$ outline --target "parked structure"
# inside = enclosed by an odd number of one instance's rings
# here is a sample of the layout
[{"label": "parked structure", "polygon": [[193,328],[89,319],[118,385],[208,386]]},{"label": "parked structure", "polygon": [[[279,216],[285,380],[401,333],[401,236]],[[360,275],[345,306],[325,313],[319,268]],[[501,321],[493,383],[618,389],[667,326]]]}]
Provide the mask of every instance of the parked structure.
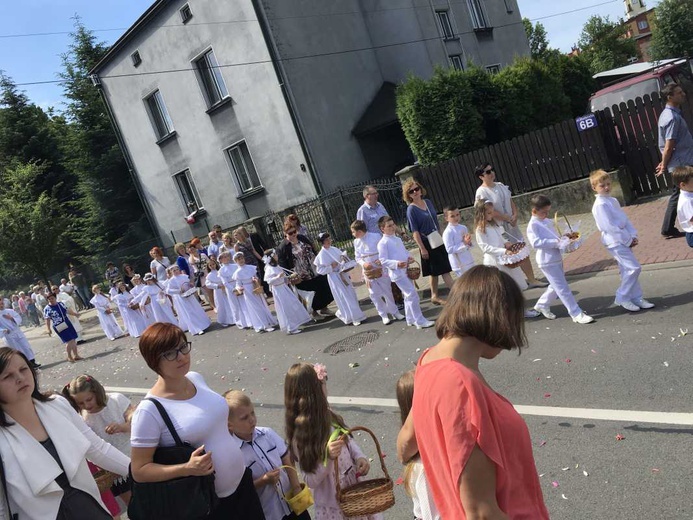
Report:
[{"label": "parked structure", "polygon": [[436,65],[463,69],[473,62],[495,72],[529,50],[516,0],[447,2],[432,0],[425,6],[410,0],[385,8],[381,2],[296,0],[157,0],[115,44],[93,70],[92,82],[100,89],[119,133],[122,145],[161,235],[175,241],[208,232],[204,221],[228,227],[265,212],[285,208],[346,184],[389,176],[414,159],[395,115],[395,88],[410,73],[430,78]]}]

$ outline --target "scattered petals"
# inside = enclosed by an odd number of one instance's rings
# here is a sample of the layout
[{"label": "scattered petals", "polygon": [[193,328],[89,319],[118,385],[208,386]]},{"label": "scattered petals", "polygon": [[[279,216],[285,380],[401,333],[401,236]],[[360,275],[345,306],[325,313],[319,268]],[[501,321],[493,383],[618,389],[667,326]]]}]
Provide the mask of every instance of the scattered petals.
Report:
[{"label": "scattered petals", "polygon": [[544,440],[542,441],[541,442],[539,446],[542,447],[546,445],[547,443],[548,442]]},{"label": "scattered petals", "polygon": [[558,488],[559,487],[559,483],[557,481],[553,481],[552,484],[552,485],[554,488]]},{"label": "scattered petals", "polygon": [[668,361],[664,361],[663,364],[665,367],[669,367],[669,363]]},{"label": "scattered petals", "polygon": [[659,473],[660,471],[660,469],[656,468],[652,468],[651,472],[652,471],[654,473]]},{"label": "scattered petals", "polygon": [[561,495],[562,499],[567,500],[567,498],[565,494],[563,494]]},{"label": "scattered petals", "polygon": [[353,362],[355,363],[349,363],[349,368],[353,368],[352,369],[360,366],[359,363]]},{"label": "scattered petals", "polygon": [[544,396],[544,398],[550,398],[551,396],[551,394],[549,393],[545,393]]},{"label": "scattered petals", "polygon": [[624,437],[621,433],[617,434],[615,438],[616,438],[617,441],[620,441],[625,439],[625,435]]},{"label": "scattered petals", "polygon": [[569,358],[568,358],[566,359],[565,360],[566,363],[570,363],[573,361]]},{"label": "scattered petals", "polygon": [[593,349],[591,349],[591,352],[595,354],[597,354],[597,351]]},{"label": "scattered petals", "polygon": [[565,467],[561,469],[563,470],[561,471],[567,471],[571,468],[567,467]]},{"label": "scattered petals", "polygon": [[398,478],[395,482],[396,485],[402,485],[403,483],[403,478],[399,477],[401,478]]},{"label": "scattered petals", "polygon": [[541,361],[541,358],[536,358],[538,359],[534,359],[533,362],[536,362]]},{"label": "scattered petals", "polygon": [[583,470],[583,474],[585,477],[589,476],[589,473],[587,471]]}]

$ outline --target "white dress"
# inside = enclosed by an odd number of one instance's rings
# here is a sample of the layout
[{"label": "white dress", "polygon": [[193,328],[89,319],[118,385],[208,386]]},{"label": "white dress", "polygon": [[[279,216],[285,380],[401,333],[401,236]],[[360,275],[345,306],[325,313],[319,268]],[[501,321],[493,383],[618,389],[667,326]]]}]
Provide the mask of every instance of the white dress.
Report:
[{"label": "white dress", "polygon": [[148,326],[155,322],[155,320],[151,309],[150,302],[146,298],[142,296],[145,290],[145,285],[141,283],[135,286],[134,284],[130,292],[133,297],[135,303],[139,304],[138,312],[143,315],[142,316],[147,326]]},{"label": "white dress", "polygon": [[[63,303],[68,311],[77,312],[76,304],[74,299],[71,295],[64,292],[60,292],[57,297],[57,300]],[[68,314],[67,318],[73,326],[77,334],[77,341],[79,342],[83,341],[82,333],[83,329],[80,321],[78,316]]]},{"label": "white dress", "polygon": [[203,333],[211,324],[211,321],[194,295],[184,297],[181,295],[191,287],[188,275],[181,274],[169,279],[166,285],[166,293],[172,296],[181,326],[185,324],[186,328],[184,329],[195,335]]},{"label": "white dress", "polygon": [[154,322],[170,323],[178,326],[179,323],[174,314],[171,303],[163,288],[158,285],[146,285],[138,295],[137,300],[140,306],[144,305],[149,308]]},{"label": "white dress", "polygon": [[252,290],[256,287],[252,279],[257,279],[257,266],[247,265],[239,266],[231,278],[236,282],[236,288],[243,289],[242,299],[245,303],[247,312],[247,318],[256,332],[267,331],[272,331],[278,323],[272,314],[267,304],[263,294],[255,294]]},{"label": "white dress", "polygon": [[[110,300],[102,294],[97,294],[89,301],[97,310],[99,322],[108,339],[113,340],[124,335],[125,334],[117,322],[110,308]],[[106,311],[111,311],[110,314]]]},{"label": "white dress", "polygon": [[283,332],[290,333],[297,330],[302,325],[311,321],[311,317],[301,303],[296,294],[291,288],[287,278],[283,269],[279,266],[265,265],[264,278],[271,288],[274,299],[274,304],[280,328]]},{"label": "white dress", "polygon": [[124,325],[131,337],[137,338],[143,333],[147,326],[143,316],[138,309],[131,309],[129,306],[133,299],[133,297],[127,290],[114,296],[112,300],[118,307],[120,313],[123,319]]},{"label": "white dress", "polygon": [[327,275],[329,285],[338,308],[336,315],[344,324],[359,323],[365,320],[366,316],[360,308],[358,298],[352,284],[349,274],[340,272],[341,266],[332,267],[333,262],[340,263],[340,260],[345,253],[334,247],[327,248],[323,247],[317,255],[313,263],[316,267],[317,274]]},{"label": "white dress", "polygon": [[245,302],[242,297],[233,292],[236,285],[233,275],[238,267],[236,263],[229,263],[227,264],[222,264],[219,270],[219,276],[226,288],[226,298],[229,304],[234,321],[238,329],[253,328],[248,318],[248,314]]},{"label": "white dress", "polygon": [[206,288],[213,290],[214,294],[214,300],[216,304],[217,318],[217,322],[225,327],[236,323],[227,297],[226,296],[226,288],[222,279],[221,279],[217,270],[211,269],[206,276],[205,285]]},{"label": "white dress", "polygon": [[106,405],[100,412],[92,413],[82,410],[81,414],[88,426],[101,438],[118,449],[123,454],[130,456],[130,432],[110,434],[106,433],[105,428],[112,423],[125,423],[124,415],[131,404],[130,399],[119,393],[107,393],[107,398]]},{"label": "white dress", "polygon": [[494,266],[505,272],[511,276],[522,290],[526,290],[528,286],[524,275],[522,271],[519,267],[511,268],[506,267],[498,263],[498,257],[504,255],[506,251],[503,235],[504,228],[499,226],[486,223],[486,233],[482,233],[477,227],[476,236],[476,240],[480,250],[484,253],[483,260],[483,265]]}]

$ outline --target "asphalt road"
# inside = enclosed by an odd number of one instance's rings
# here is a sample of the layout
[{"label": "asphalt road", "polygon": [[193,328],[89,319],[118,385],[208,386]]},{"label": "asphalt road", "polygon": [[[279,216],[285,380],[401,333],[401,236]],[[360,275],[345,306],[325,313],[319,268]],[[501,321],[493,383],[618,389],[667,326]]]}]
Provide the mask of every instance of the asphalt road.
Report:
[{"label": "asphalt road", "polygon": [[[646,295],[658,307],[632,315],[610,305],[619,280],[615,271],[572,278],[570,284],[585,311],[598,319],[593,325],[574,325],[563,307],[554,307],[558,320],[537,319],[526,322],[530,346],[520,354],[508,352],[491,361],[484,362],[481,368],[492,387],[517,405],[543,408],[527,408],[532,414],[524,415],[532,436],[536,463],[549,511],[553,519],[693,519],[691,460],[693,456],[693,418],[691,364],[693,353],[693,263],[647,265],[640,278]],[[365,308],[370,319],[358,328],[332,321],[314,325],[301,335],[287,336],[280,333],[258,334],[214,327],[203,336],[193,338],[193,369],[203,374],[211,387],[221,392],[229,388],[244,389],[255,402],[260,423],[283,433],[283,379],[287,368],[296,361],[319,362],[328,365],[330,397],[363,398],[367,404],[334,404],[350,425],[363,425],[378,433],[392,478],[397,480],[401,469],[395,458],[395,440],[399,425],[398,410],[388,401],[371,401],[375,399],[393,400],[397,376],[412,367],[423,349],[436,343],[434,330],[417,331],[397,323],[384,327],[371,306]],[[87,331],[88,342],[80,347],[80,354],[88,359],[73,366],[64,361],[63,346],[35,331],[29,334],[42,364],[41,387],[59,389],[78,373],[87,372],[109,387],[149,388],[156,378],[139,357],[136,340],[129,338],[108,342],[96,325]],[[645,423],[646,416],[639,413],[625,421],[615,412],[592,413],[594,409],[680,413],[685,424],[671,424],[673,414]],[[386,519],[411,519],[411,503],[401,487],[396,485],[397,505],[385,514]],[[329,355],[324,349],[357,333],[368,336],[355,350]],[[372,457],[373,444],[359,435],[358,442]],[[439,311],[424,300],[425,315],[433,319]],[[533,415],[546,407],[561,407],[558,412],[543,416]],[[525,293],[530,303],[534,303],[542,291],[535,289]],[[588,408],[588,418],[575,418],[577,408]],[[136,392],[130,392],[134,401],[142,397]]]}]

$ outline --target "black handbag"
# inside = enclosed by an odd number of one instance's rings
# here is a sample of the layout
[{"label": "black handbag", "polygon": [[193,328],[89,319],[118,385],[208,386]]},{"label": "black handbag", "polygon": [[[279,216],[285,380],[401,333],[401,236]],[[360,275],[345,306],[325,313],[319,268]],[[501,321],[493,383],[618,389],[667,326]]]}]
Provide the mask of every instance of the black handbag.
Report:
[{"label": "black handbag", "polygon": [[[207,518],[213,511],[218,501],[214,485],[214,475],[202,476],[191,476],[160,482],[136,482],[130,469],[130,477],[132,481],[132,495],[128,507],[128,515],[131,520],[195,520]],[[154,453],[153,462],[157,464],[172,465],[188,462],[194,449],[188,442],[182,442],[163,406],[155,398],[145,398],[154,403],[177,445],[170,447],[158,447]]]}]

